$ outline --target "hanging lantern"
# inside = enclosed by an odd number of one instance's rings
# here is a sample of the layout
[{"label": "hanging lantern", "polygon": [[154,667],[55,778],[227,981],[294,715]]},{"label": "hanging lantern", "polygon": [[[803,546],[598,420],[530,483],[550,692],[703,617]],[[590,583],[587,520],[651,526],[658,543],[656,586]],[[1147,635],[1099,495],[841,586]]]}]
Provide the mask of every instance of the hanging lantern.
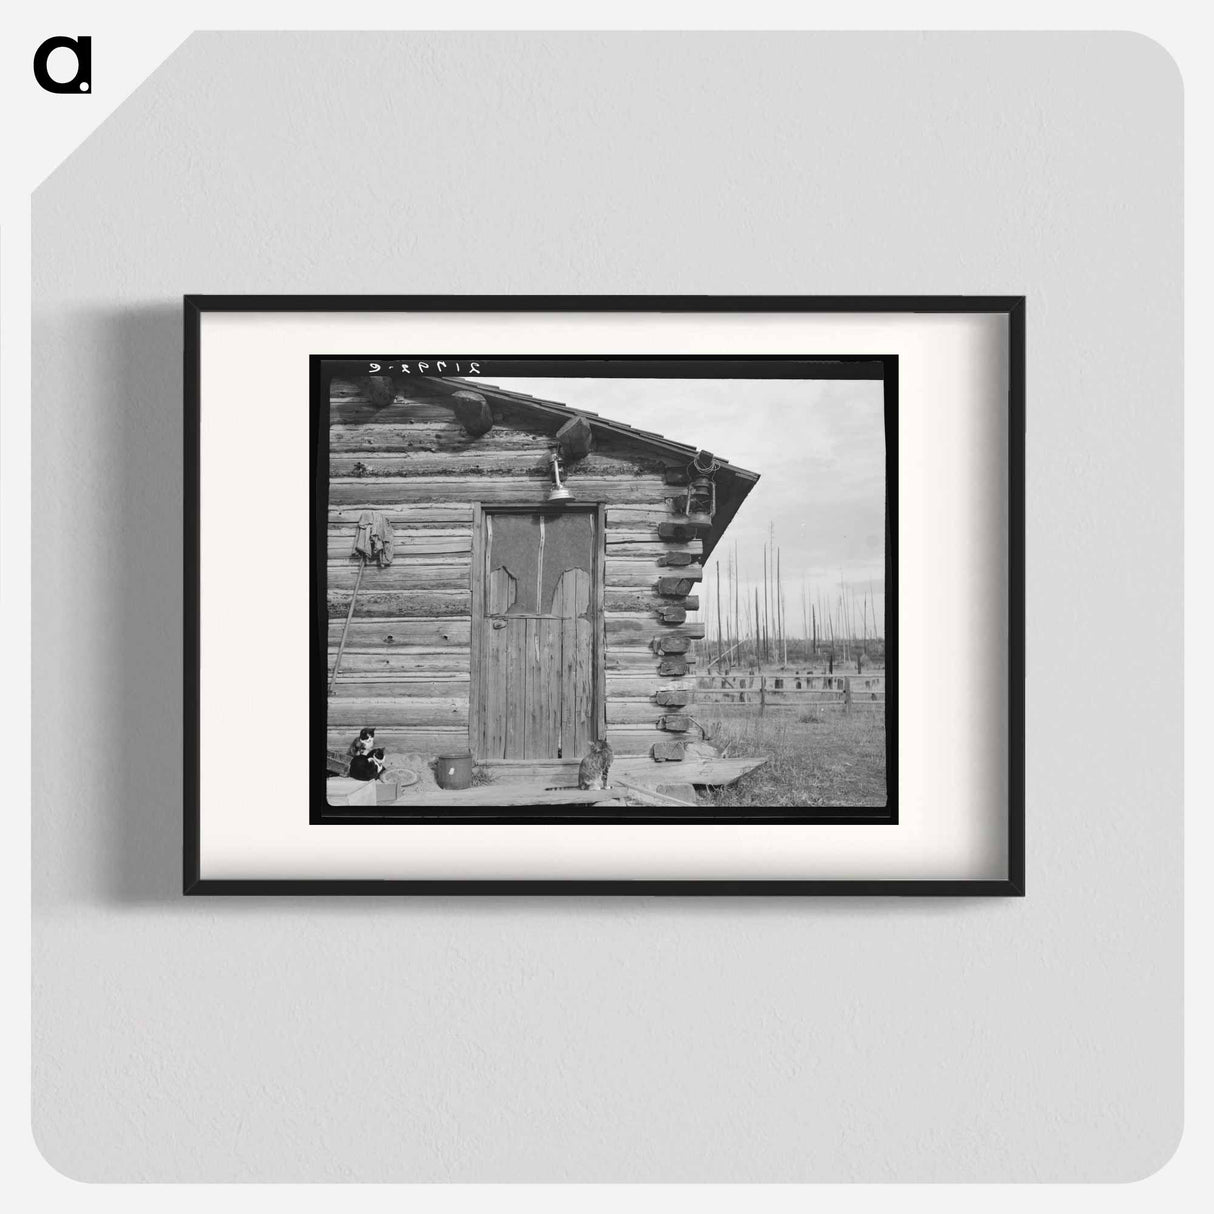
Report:
[{"label": "hanging lantern", "polygon": [[548,494],[547,499],[549,503],[561,503],[571,500],[573,495],[567,487],[561,482],[561,462],[559,453],[553,451],[550,456],[554,481],[554,486]]},{"label": "hanging lantern", "polygon": [[688,485],[684,511],[689,525],[701,528],[710,528],[716,507],[715,484],[710,477],[704,476],[690,480]]},{"label": "hanging lantern", "polygon": [[711,477],[719,465],[710,452],[701,451],[697,453],[689,468],[689,477],[683,510],[688,526],[701,530],[710,529],[716,510],[715,482]]}]

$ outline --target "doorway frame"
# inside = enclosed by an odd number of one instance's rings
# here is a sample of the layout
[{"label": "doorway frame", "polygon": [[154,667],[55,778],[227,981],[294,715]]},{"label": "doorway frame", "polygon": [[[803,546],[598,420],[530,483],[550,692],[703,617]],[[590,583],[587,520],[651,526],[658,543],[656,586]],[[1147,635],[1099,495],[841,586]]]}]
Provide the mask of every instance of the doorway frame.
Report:
[{"label": "doorway frame", "polygon": [[591,729],[593,741],[606,738],[605,601],[605,543],[606,509],[604,503],[572,501],[556,507],[545,504],[474,504],[470,577],[471,583],[470,673],[468,731],[468,746],[475,762],[485,762],[482,714],[485,703],[485,668],[482,656],[482,642],[488,550],[486,520],[488,516],[498,514],[558,516],[573,513],[592,514],[595,529],[590,606],[593,629],[592,662],[593,707]]}]

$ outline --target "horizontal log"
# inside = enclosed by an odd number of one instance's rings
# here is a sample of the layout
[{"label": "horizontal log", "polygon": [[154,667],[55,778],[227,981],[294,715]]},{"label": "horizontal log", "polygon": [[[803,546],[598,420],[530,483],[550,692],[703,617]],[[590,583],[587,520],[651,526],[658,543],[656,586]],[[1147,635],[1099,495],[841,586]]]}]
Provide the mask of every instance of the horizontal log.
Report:
[{"label": "horizontal log", "polygon": [[606,705],[607,723],[609,728],[620,725],[642,726],[657,729],[664,714],[664,709],[655,705],[651,700],[629,700],[608,700]]},{"label": "horizontal log", "polygon": [[664,658],[659,662],[658,674],[663,677],[681,677],[686,675],[694,662],[694,658],[677,656]]},{"label": "horizontal log", "polygon": [[356,731],[365,726],[374,726],[378,733],[379,727],[404,726],[438,727],[467,726],[469,706],[468,698],[450,698],[397,697],[388,699],[348,698],[334,696],[329,699],[327,709],[327,728],[331,730],[349,727]]},{"label": "horizontal log", "polygon": [[[471,567],[469,558],[451,558],[443,563],[435,560],[419,561],[397,560],[390,566],[383,568],[369,564],[363,573],[359,591],[368,590],[386,591],[412,589],[457,590],[469,588]],[[358,561],[330,561],[327,570],[327,588],[334,590],[352,589],[359,575]]]},{"label": "horizontal log", "polygon": [[681,713],[671,713],[664,716],[660,723],[660,727],[667,732],[674,732],[683,733],[691,729],[693,723],[689,714]]},{"label": "horizontal log", "polygon": [[633,587],[612,588],[609,584],[604,591],[604,606],[607,611],[640,612],[657,612],[668,606],[682,606],[689,611],[697,610],[699,606],[698,596],[678,596],[678,602],[673,598],[661,596],[656,591]]},{"label": "horizontal log", "polygon": [[[407,532],[394,532],[393,542],[394,556],[398,558],[438,557],[472,553],[472,531],[437,534],[429,534],[413,529]],[[327,553],[329,558],[350,557],[357,529],[353,524],[342,523],[329,528],[327,532]]]},{"label": "horizontal log", "polygon": [[[652,586],[668,575],[666,569],[655,560],[646,560],[617,557],[608,549],[605,565],[606,584],[613,587]],[[690,582],[702,581],[703,571],[699,564],[692,564],[677,570],[677,579]]]},{"label": "horizontal log", "polygon": [[687,674],[687,668],[695,662],[689,655],[659,660],[648,648],[624,648],[609,645],[604,656],[604,667],[606,671],[627,672],[637,674],[660,674],[662,665],[679,663],[683,667],[677,674]]},{"label": "horizontal log", "polygon": [[[648,645],[656,641],[676,637],[696,639],[704,636],[705,625],[701,624],[685,624],[677,626],[664,625],[651,614],[647,615],[612,613],[607,613],[605,619],[605,630],[608,638],[635,640],[639,644]],[[685,652],[685,648],[678,650],[667,650],[667,652]]]},{"label": "horizontal log", "polygon": [[606,645],[607,663],[610,670],[612,660],[631,664],[632,669],[643,670],[649,668],[655,669],[660,657],[655,653],[650,643],[641,637],[625,636],[608,637]]},{"label": "horizontal log", "polygon": [[[418,362],[405,369],[394,371],[382,367],[381,372],[391,377],[397,396],[423,401],[448,399],[461,383],[434,378],[436,376],[458,376],[465,373],[458,362],[445,361],[441,363]],[[349,369],[344,368],[330,378],[330,398],[336,400],[359,398],[364,393],[363,377],[356,375]]]},{"label": "horizontal log", "polygon": [[[676,551],[672,550],[660,555],[657,562],[661,567],[686,567],[697,563],[698,555],[688,551]],[[671,545],[672,549],[676,547],[681,548],[685,545]],[[699,541],[701,548],[703,541]]]},{"label": "horizontal log", "polygon": [[606,532],[606,552],[611,557],[643,558],[656,561],[667,560],[673,555],[681,559],[685,557],[684,564],[695,563],[703,554],[703,541],[699,539],[683,544],[669,543],[653,538],[631,538],[641,533],[631,530]]},{"label": "horizontal log", "polygon": [[[330,454],[329,471],[331,478],[381,479],[399,477],[464,477],[487,476],[546,478],[551,485],[550,447],[537,446],[495,450],[472,446],[466,449],[437,452],[338,452]],[[654,462],[608,454],[592,453],[571,468],[571,488],[575,489],[583,476],[652,474],[658,466]]]},{"label": "horizontal log", "polygon": [[[411,646],[438,647],[468,645],[470,638],[470,619],[457,617],[448,619],[387,619],[370,622],[359,620],[351,621],[346,641],[347,647],[353,649]],[[328,643],[333,649],[339,644],[345,627],[344,620],[331,620],[328,627]]]},{"label": "horizontal log", "polygon": [[656,536],[658,525],[672,516],[671,508],[666,499],[665,486],[662,486],[647,503],[609,504],[606,511],[606,526],[608,530],[627,529],[643,529],[648,535],[650,527]]},{"label": "horizontal log", "polygon": [[348,454],[371,454],[486,451],[501,452],[543,448],[551,443],[550,435],[514,428],[498,428],[482,436],[472,437],[456,422],[417,422],[402,424],[382,424],[377,418],[367,423],[356,425],[330,425],[328,433],[329,455]]},{"label": "horizontal log", "polygon": [[[403,520],[393,524],[394,547],[407,547],[414,543],[426,543],[434,541],[470,540],[473,533],[473,525],[470,518],[465,521],[451,521],[432,523],[427,521]],[[344,536],[352,541],[357,532],[358,524],[355,520],[336,517],[327,523],[327,534]]]},{"label": "horizontal log", "polygon": [[[646,698],[626,698],[608,699],[606,707],[608,726],[619,725],[641,725],[654,728],[667,728],[663,723],[666,718],[688,715],[679,711],[686,706],[682,705],[664,706],[655,704],[652,697]],[[685,724],[675,732],[685,732],[690,726]]]},{"label": "horizontal log", "polygon": [[329,384],[329,409],[361,404],[390,405],[396,408],[442,408],[452,414],[457,386],[426,376],[416,376],[398,373],[393,374],[386,373],[330,379]]},{"label": "horizontal log", "polygon": [[[470,649],[466,647],[455,647],[440,649],[423,649],[419,647],[406,647],[399,651],[383,649],[366,652],[351,651],[348,647],[342,656],[340,672],[347,675],[375,673],[396,674],[421,673],[456,673],[469,671],[470,665]],[[336,654],[335,650],[328,653],[328,666],[330,673]]]},{"label": "horizontal log", "polygon": [[331,396],[329,407],[329,424],[355,425],[376,422],[383,424],[406,424],[413,421],[451,423],[455,421],[454,412],[450,406],[436,401],[410,399],[398,394],[390,404],[378,405],[370,400],[365,391],[357,395],[341,398]]},{"label": "horizontal log", "polygon": [[[373,561],[367,561],[365,577],[372,574],[387,573],[393,569],[418,569],[423,567],[448,568],[469,568],[471,563],[470,547],[461,547],[461,551],[443,552],[414,552],[407,545],[399,550],[393,544],[393,560],[391,564],[381,566]],[[351,554],[328,558],[329,568],[352,568],[357,570],[360,560],[358,556]]]},{"label": "horizontal log", "polygon": [[679,678],[664,678],[657,676],[656,668],[647,674],[625,670],[607,671],[606,684],[608,699],[617,698],[644,698],[652,695],[657,691],[668,688],[674,691],[694,692],[694,676]]},{"label": "horizontal log", "polygon": [[[431,617],[447,617],[470,614],[471,602],[470,591],[466,588],[459,591],[412,590],[402,591],[381,591],[365,584],[359,589],[354,612],[355,618],[388,617],[422,618]],[[351,600],[351,589],[330,589],[325,596],[329,619],[345,619]]]},{"label": "horizontal log", "polygon": [[[456,500],[488,504],[544,505],[551,485],[551,477],[511,476],[492,476],[463,479],[457,477],[335,478],[329,481],[329,502],[331,507],[347,508],[353,506],[391,511],[395,507],[404,508],[410,505]],[[614,503],[644,500],[652,495],[654,484],[659,478],[649,475],[574,477],[570,484],[575,501],[590,503]]]},{"label": "horizontal log", "polygon": [[[376,744],[385,749],[385,761],[390,769],[396,755],[406,752],[418,752],[428,757],[443,751],[452,751],[468,748],[468,726],[434,727],[412,727],[390,726],[376,729]],[[327,746],[344,751],[353,737],[351,730],[346,728],[334,728],[327,731]],[[419,782],[426,786],[433,785],[432,772],[424,768],[418,772]]]},{"label": "horizontal log", "polygon": [[[436,524],[466,523],[471,525],[474,511],[474,503],[467,501],[455,502],[449,500],[435,502],[413,503],[399,510],[387,509],[383,511],[394,531],[398,528]],[[330,503],[327,523],[331,526],[347,523],[356,525],[363,506],[346,507]]]},{"label": "horizontal log", "polygon": [[470,675],[465,671],[458,674],[443,673],[395,675],[355,675],[339,674],[331,699],[366,697],[374,698],[425,697],[469,699]]},{"label": "horizontal log", "polygon": [[694,701],[695,693],[690,690],[673,690],[663,689],[654,694],[654,702],[659,706],[676,708],[686,706]]},{"label": "horizontal log", "polygon": [[683,623],[686,619],[687,613],[685,607],[673,605],[668,607],[662,608],[658,614],[663,623],[670,625],[675,625]]},{"label": "horizontal log", "polygon": [[669,543],[658,536],[656,521],[652,526],[646,527],[636,525],[612,527],[609,522],[605,533],[607,546],[629,543],[642,543],[653,547],[655,551],[664,550]]}]

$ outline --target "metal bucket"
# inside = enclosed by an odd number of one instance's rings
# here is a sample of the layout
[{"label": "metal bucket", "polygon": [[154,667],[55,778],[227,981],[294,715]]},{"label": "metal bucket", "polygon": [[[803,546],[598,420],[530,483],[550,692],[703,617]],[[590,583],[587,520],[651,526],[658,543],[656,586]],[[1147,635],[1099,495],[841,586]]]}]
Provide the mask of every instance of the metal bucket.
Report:
[{"label": "metal bucket", "polygon": [[473,760],[469,750],[447,754],[441,754],[437,757],[436,770],[436,781],[441,788],[453,790],[467,789],[471,787],[473,774]]}]

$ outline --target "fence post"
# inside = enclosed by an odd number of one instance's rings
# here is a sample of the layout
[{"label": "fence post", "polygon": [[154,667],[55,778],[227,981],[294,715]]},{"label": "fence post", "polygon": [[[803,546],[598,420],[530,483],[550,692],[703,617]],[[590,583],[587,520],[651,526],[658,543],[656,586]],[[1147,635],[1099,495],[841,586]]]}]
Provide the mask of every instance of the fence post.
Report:
[{"label": "fence post", "polygon": [[764,715],[765,709],[766,675],[759,675],[760,701],[760,716]]},{"label": "fence post", "polygon": [[852,701],[852,688],[850,676],[845,676],[843,681],[844,687],[844,713],[850,712]]}]

